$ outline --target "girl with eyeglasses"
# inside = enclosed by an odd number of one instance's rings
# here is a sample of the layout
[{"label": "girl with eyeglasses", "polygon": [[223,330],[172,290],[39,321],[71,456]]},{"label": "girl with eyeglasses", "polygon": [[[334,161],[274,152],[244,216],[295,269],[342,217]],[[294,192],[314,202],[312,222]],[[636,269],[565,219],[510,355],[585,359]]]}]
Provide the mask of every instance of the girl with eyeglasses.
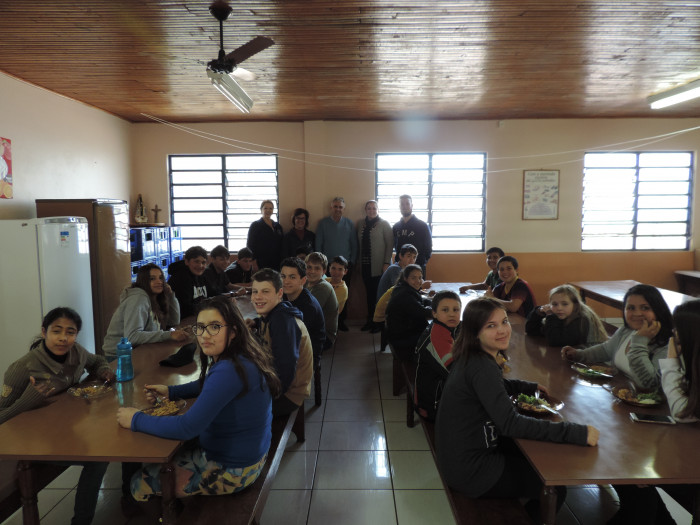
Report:
[{"label": "girl with eyeglasses", "polygon": [[167,331],[169,327],[176,326],[180,321],[180,308],[176,297],[169,285],[165,281],[162,269],[154,264],[146,264],[139,269],[135,283],[121,292],[120,303],[111,319],[103,345],[103,352],[108,359],[116,359],[116,346],[124,336],[135,346],[142,344],[169,341],[186,342],[190,336],[183,330]]},{"label": "girl with eyeglasses", "polygon": [[[264,466],[271,439],[271,400],[280,394],[280,383],[273,368],[271,358],[251,335],[237,307],[226,297],[217,297],[201,303],[193,331],[197,337],[201,367],[200,379],[183,385],[145,385],[147,399],[154,403],[157,399],[198,398],[186,413],[176,416],[151,416],[132,408],[119,408],[117,415],[119,424],[125,428],[170,439],[187,440],[197,439],[195,443],[177,453],[174,459],[177,497],[226,494],[240,491],[254,482]],[[131,492],[136,501],[144,501],[161,493],[159,464],[147,464],[131,478]]]}]

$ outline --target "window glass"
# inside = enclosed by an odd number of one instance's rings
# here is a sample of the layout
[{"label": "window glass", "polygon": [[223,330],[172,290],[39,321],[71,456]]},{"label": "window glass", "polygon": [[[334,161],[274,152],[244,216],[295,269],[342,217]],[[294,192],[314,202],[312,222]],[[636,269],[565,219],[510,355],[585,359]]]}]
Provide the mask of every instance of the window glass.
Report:
[{"label": "window glass", "polygon": [[639,153],[587,153],[584,157],[583,203],[582,224],[582,250],[687,250],[689,246],[690,230],[693,154],[688,152],[643,152]]},{"label": "window glass", "polygon": [[483,252],[485,223],[486,157],[485,153],[433,153],[429,154],[377,154],[376,159],[376,192],[380,215],[392,224],[400,220],[399,196],[405,193],[412,196],[414,214],[430,226],[433,237],[433,248],[434,252],[463,251]]},{"label": "window glass", "polygon": [[[181,227],[183,250],[198,244],[210,251],[215,245],[226,245],[233,253],[246,245],[248,228],[252,222],[260,218],[260,206],[263,200],[272,200],[277,211],[278,196],[277,177],[277,155],[173,155],[169,157],[171,200],[171,225]],[[277,213],[273,213],[273,220],[277,220]]]}]

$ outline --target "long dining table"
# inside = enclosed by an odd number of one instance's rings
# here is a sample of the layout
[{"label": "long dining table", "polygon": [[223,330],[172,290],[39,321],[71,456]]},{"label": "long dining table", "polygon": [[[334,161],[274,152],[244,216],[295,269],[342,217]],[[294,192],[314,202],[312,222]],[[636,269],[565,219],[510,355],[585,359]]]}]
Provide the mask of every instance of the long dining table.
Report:
[{"label": "long dining table", "polygon": [[[696,484],[700,492],[700,455],[697,451],[700,440],[700,423],[675,425],[636,423],[630,419],[630,412],[650,414],[669,414],[667,403],[657,407],[640,407],[627,404],[614,397],[610,390],[616,386],[627,386],[627,380],[620,374],[607,381],[585,379],[572,369],[571,364],[561,359],[560,348],[547,347],[543,339],[525,336],[523,320],[513,315],[513,332],[508,353],[510,370],[504,377],[533,381],[548,387],[551,395],[565,404],[560,411],[561,417],[553,415],[544,417],[553,421],[563,420],[595,426],[601,433],[597,447],[586,447],[522,439],[515,440],[544,483],[542,506],[543,524],[554,525],[556,515],[556,486],[592,484],[644,484],[660,486],[667,484]],[[696,524],[700,522],[700,493],[692,512]]]},{"label": "long dining table", "polygon": [[[628,289],[634,286],[643,283],[633,280],[617,280],[615,281],[580,281],[568,282],[573,286],[577,287],[580,291],[582,299],[591,299],[618,309],[622,310],[624,296]],[[697,299],[696,297],[673,291],[661,288],[657,288],[666,302],[671,312],[680,304]]]},{"label": "long dining table", "polygon": [[37,461],[80,462],[94,461],[160,463],[165,465],[161,473],[163,484],[163,523],[174,523],[174,472],[170,461],[183,442],[131,431],[120,427],[115,416],[120,406],[149,407],[143,388],[143,384],[178,384],[191,381],[198,377],[199,366],[194,362],[179,368],[160,367],[158,362],[174,352],[181,345],[177,343],[153,343],[136,347],[132,354],[135,377],[131,381],[113,384],[110,392],[103,396],[90,399],[75,397],[66,392],[48,398],[46,405],[20,414],[0,425],[0,459],[19,460],[18,475],[23,504],[23,523],[39,524],[37,499],[32,480],[32,463]]}]

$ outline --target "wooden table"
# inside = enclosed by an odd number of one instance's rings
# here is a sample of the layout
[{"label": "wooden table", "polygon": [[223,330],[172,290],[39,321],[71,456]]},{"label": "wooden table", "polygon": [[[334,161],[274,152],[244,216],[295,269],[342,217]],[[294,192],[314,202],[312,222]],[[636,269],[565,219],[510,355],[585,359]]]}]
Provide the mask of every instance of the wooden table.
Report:
[{"label": "wooden table", "polygon": [[[521,439],[517,440],[518,445],[544,482],[543,515],[545,524],[555,524],[556,494],[552,487],[563,485],[601,484],[700,484],[700,455],[696,452],[700,439],[700,423],[669,425],[634,423],[629,418],[630,412],[668,414],[667,404],[660,407],[634,407],[617,400],[595,380],[590,383],[579,377],[560,356],[560,348],[546,347],[543,339],[525,336],[523,324],[514,323],[509,353],[511,371],[505,377],[532,381],[548,386],[551,395],[566,403],[560,414],[568,421],[595,426],[601,432],[598,447],[586,447]],[[616,376],[607,385],[612,386],[626,384],[624,377]],[[697,507],[694,511],[695,520],[700,517],[700,511]]]},{"label": "wooden table", "polygon": [[682,271],[676,271],[675,274],[676,280],[679,288],[679,292],[696,297],[700,297],[700,271],[695,271],[686,270]]},{"label": "wooden table", "polygon": [[[618,281],[578,281],[569,283],[579,289],[582,299],[591,299],[621,310],[623,307],[623,298],[628,289],[634,286],[642,283],[632,280],[620,280]],[[697,298],[677,292],[660,288],[657,288],[666,302],[671,312],[680,304],[696,299]]]},{"label": "wooden table", "polygon": [[114,393],[89,401],[74,397],[66,392],[52,397],[46,406],[20,414],[0,425],[0,459],[20,460],[19,479],[23,502],[23,519],[25,524],[39,524],[39,518],[36,495],[33,491],[31,461],[95,461],[161,463],[166,466],[161,470],[163,493],[163,523],[172,523],[174,519],[174,472],[170,461],[181,445],[180,441],[165,439],[121,428],[116,419],[117,408],[121,406],[149,407],[142,389],[144,384],[179,384],[191,381],[199,376],[199,368],[197,362],[178,368],[161,367],[158,363],[178,348],[178,343],[158,343],[138,346],[132,351],[135,377],[132,381],[114,384]]}]

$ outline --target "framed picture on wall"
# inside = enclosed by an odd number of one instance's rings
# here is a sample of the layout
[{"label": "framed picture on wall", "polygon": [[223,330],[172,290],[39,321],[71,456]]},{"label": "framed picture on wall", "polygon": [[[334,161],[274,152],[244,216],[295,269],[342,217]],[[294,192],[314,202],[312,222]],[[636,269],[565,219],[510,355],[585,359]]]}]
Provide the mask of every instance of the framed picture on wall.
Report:
[{"label": "framed picture on wall", "polygon": [[523,220],[554,220],[558,219],[559,188],[559,170],[524,170],[523,175]]}]

